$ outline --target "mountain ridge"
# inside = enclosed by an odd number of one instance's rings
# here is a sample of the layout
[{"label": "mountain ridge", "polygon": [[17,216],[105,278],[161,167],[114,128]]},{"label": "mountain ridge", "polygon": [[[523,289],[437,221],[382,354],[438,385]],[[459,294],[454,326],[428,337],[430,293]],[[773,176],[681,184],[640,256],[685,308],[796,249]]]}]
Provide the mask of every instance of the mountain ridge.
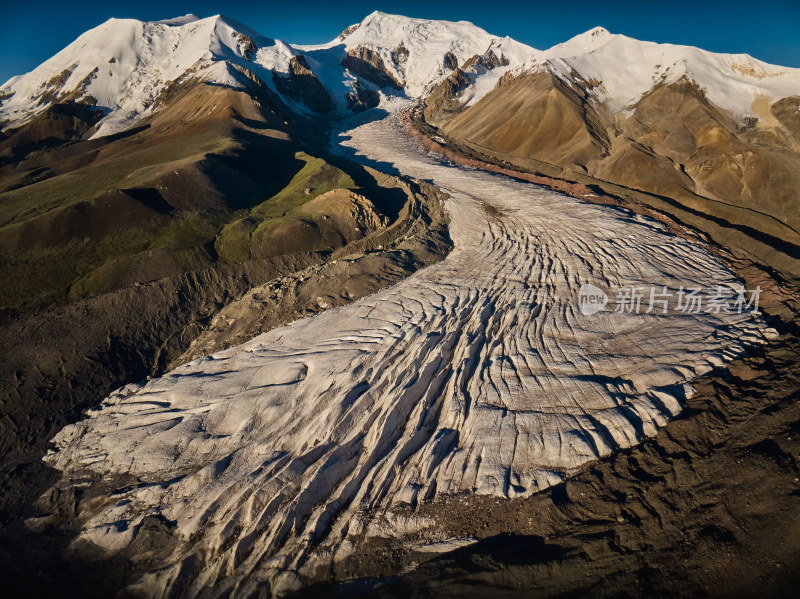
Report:
[{"label": "mountain ridge", "polygon": [[[126,129],[155,111],[158,98],[169,86],[194,79],[241,88],[243,70],[250,71],[283,100],[291,110],[313,117],[326,114],[340,115],[377,105],[382,96],[397,93],[422,99],[444,78],[476,57],[492,52],[502,64],[475,74],[467,85],[472,89],[464,103],[470,106],[490,92],[506,72],[546,71],[579,85],[594,82],[590,92],[616,109],[626,109],[656,85],[674,82],[682,76],[694,77],[714,102],[741,118],[768,118],[756,103],[800,93],[800,69],[770,65],[744,54],[718,54],[692,47],[640,41],[596,27],[543,51],[505,37],[491,34],[469,22],[417,19],[375,11],[328,43],[316,45],[295,45],[265,36],[239,22],[222,15],[200,18],[193,14],[159,21],[111,19],[88,31],[31,72],[12,78],[0,87],[0,122],[6,130],[24,125],[53,102],[64,101],[94,105],[106,112],[92,136],[102,136]],[[280,86],[281,77],[295,77],[292,64],[304,60],[303,76],[330,97],[330,101],[306,100],[302,93],[284,93]],[[639,58],[639,68],[631,67],[630,55]]]}]

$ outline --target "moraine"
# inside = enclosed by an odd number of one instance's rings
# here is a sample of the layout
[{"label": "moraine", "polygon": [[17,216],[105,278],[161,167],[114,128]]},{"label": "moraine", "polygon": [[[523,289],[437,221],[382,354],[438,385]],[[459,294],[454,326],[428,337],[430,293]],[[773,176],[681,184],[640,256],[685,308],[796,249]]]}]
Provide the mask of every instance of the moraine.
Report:
[{"label": "moraine", "polygon": [[759,315],[714,313],[618,314],[610,310],[586,316],[577,309],[578,288],[587,283],[609,290],[630,287],[738,287],[734,274],[701,246],[672,235],[655,222],[499,176],[442,163],[404,136],[398,115],[407,103],[394,101],[381,121],[357,116],[340,136],[344,152],[433,182],[447,192],[454,250],[445,260],[356,303],[268,332],[242,345],[187,364],[143,386],[129,386],[113,394],[86,419],[61,431],[46,462],[64,472],[64,481],[131,475],[143,482],[83,507],[81,536],[113,554],[132,542],[144,518],[156,514],[176,523],[179,542],[162,568],[148,573],[133,586],[151,596],[173,591],[216,596],[233,590],[245,595],[268,582],[273,593],[294,587],[349,551],[356,535],[386,530],[392,507],[461,491],[508,497],[528,495],[559,482],[586,463],[642,441],[679,412],[691,380],[765,339],[769,331]]}]

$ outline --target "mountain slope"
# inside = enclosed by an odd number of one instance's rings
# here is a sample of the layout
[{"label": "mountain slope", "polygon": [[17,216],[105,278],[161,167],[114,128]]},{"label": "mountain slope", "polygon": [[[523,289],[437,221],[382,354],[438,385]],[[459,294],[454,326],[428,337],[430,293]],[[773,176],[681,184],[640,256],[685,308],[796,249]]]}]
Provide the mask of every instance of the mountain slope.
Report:
[{"label": "mountain slope", "polygon": [[[220,263],[236,263],[286,252],[334,249],[370,232],[370,227],[302,212],[301,205],[336,187],[357,188],[351,178],[313,153],[324,144],[322,115],[344,113],[376,104],[382,93],[403,93],[397,83],[338,42],[305,52],[266,37],[222,16],[201,19],[189,14],[176,20],[151,22],[112,19],[85,34],[29,74],[12,79],[3,88],[4,100],[0,113],[7,123],[0,139],[0,270],[9,282],[0,295],[0,308],[19,308],[81,297]],[[364,45],[391,24],[407,23],[407,45],[419,54],[424,35],[447,33],[441,53],[462,42],[465,33],[481,32],[472,25],[413,20],[374,12],[351,37]],[[483,31],[475,49],[494,39]],[[361,57],[370,58],[362,44]],[[370,51],[386,50],[373,44]],[[389,85],[384,91],[375,81]]]},{"label": "mountain slope", "polygon": [[[141,126],[118,135],[42,148],[0,168],[0,254],[4,258],[0,270],[13,283],[3,288],[2,304],[5,308],[82,296],[213,264],[218,258],[212,244],[217,230],[232,212],[258,204],[281,190],[304,163],[296,157],[303,150],[277,113],[255,104],[252,97],[242,91],[200,84],[186,87],[154,116],[141,122]],[[269,160],[260,165],[248,157],[256,153]]]},{"label": "mountain slope", "polygon": [[471,105],[456,87],[445,110],[434,99],[447,82],[441,83],[425,101],[424,118],[443,137],[489,160],[518,161],[520,168],[571,180],[612,184],[651,196],[642,200],[664,210],[665,198],[679,203],[680,219],[710,233],[717,241],[794,275],[800,274],[800,113],[800,70],[768,65],[745,55],[714,54],[695,48],[641,42],[597,28],[540,54],[530,63],[507,72],[490,93]]},{"label": "mountain slope", "polygon": [[415,19],[375,12],[328,44],[316,46],[294,46],[264,36],[235,21],[219,15],[202,19],[192,15],[170,20],[147,22],[130,19],[112,19],[81,35],[78,39],[28,74],[12,78],[0,88],[0,122],[6,130],[19,128],[54,104],[72,103],[96,107],[102,116],[94,129],[81,134],[96,137],[120,132],[157,112],[162,104],[158,99],[175,87],[199,80],[240,90],[245,79],[256,80],[280,97],[290,110],[309,115],[347,112],[377,105],[382,94],[400,93],[417,98],[448,72],[471,57],[493,50],[507,64],[519,65],[535,55],[535,51],[508,38],[495,37],[470,23]]}]

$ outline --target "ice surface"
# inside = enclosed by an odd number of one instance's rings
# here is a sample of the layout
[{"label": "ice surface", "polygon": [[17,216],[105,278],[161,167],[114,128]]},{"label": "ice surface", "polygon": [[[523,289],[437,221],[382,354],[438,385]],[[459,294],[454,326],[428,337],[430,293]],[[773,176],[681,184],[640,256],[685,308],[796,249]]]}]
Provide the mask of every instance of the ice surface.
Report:
[{"label": "ice surface", "polygon": [[374,110],[354,119],[340,138],[358,159],[434,182],[447,192],[454,251],[444,260],[385,290],[344,307],[268,332],[240,346],[191,362],[141,387],[128,387],[108,398],[88,419],[63,429],[46,461],[64,473],[64,482],[131,475],[141,482],[84,506],[82,537],[113,553],[131,541],[144,517],[156,514],[176,523],[181,542],[162,569],[147,573],[137,588],[156,595],[173,588],[180,573],[189,593],[219,594],[231,589],[245,595],[267,580],[275,593],[347,552],[355,535],[370,530],[370,520],[398,505],[461,491],[505,497],[525,496],[559,482],[587,462],[639,442],[678,413],[689,381],[765,338],[765,324],[758,314],[618,314],[608,311],[585,317],[578,309],[577,290],[588,282],[606,290],[623,286],[713,287],[738,285],[732,272],[700,246],[669,234],[657,223],[492,174],[446,164],[422,151],[404,135],[396,114],[407,102],[387,102],[387,117],[373,122]]}]

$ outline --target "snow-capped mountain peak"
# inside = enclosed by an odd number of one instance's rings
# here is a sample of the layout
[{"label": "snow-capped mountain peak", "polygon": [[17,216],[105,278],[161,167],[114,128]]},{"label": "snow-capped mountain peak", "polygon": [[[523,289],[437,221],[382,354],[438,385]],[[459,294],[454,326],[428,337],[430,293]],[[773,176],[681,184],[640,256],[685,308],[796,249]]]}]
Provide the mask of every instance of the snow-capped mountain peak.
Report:
[{"label": "snow-capped mountain peak", "polygon": [[595,27],[553,47],[549,51],[553,55],[564,57],[578,55],[594,51],[610,41],[616,36],[603,27]]},{"label": "snow-capped mountain peak", "polygon": [[[75,41],[31,72],[8,81],[0,90],[0,95],[7,96],[0,114],[12,125],[25,122],[52,102],[72,101],[96,105],[109,113],[102,123],[97,135],[102,135],[126,128],[148,113],[167,84],[191,73],[235,86],[236,81],[226,69],[215,68],[205,73],[218,60],[245,60],[252,45],[251,31],[219,15],[201,19],[192,14],[176,19],[148,22],[131,19],[111,19],[79,36]],[[275,43],[258,35],[258,43],[266,45]]]},{"label": "snow-capped mountain peak", "polygon": [[526,59],[532,58],[535,50],[506,38],[498,37],[467,21],[450,21],[413,18],[376,11],[367,16],[362,22],[347,29],[332,44],[343,44],[348,50],[364,46],[376,52],[383,63],[396,79],[404,82],[406,95],[417,97],[422,96],[432,85],[473,56],[484,54],[492,47],[508,47],[511,53],[520,54]]},{"label": "snow-capped mountain peak", "polygon": [[158,21],[156,22],[170,25],[182,25],[200,20],[202,19],[197,15],[193,13],[189,13],[180,17]]},{"label": "snow-capped mountain peak", "polygon": [[387,82],[410,97],[421,97],[434,83],[473,56],[483,54],[491,48],[498,54],[507,53],[519,65],[531,56],[532,50],[507,38],[496,37],[470,23],[426,20],[374,12],[331,43],[318,46],[295,46],[266,37],[240,23],[220,15],[204,18],[191,14],[172,19],[146,22],[133,19],[111,19],[88,31],[30,73],[12,79],[0,88],[0,122],[11,128],[25,123],[55,102],[77,102],[95,105],[107,112],[94,135],[99,136],[126,129],[156,110],[158,97],[169,84],[197,78],[234,87],[242,86],[233,67],[250,70],[294,109],[307,111],[303,98],[285,96],[276,86],[275,78],[306,68],[332,98],[330,104],[336,110],[364,106],[364,97],[373,104]]},{"label": "snow-capped mountain peak", "polygon": [[[509,71],[544,70],[579,85],[591,82],[591,93],[612,111],[626,110],[656,86],[672,83],[684,77],[697,83],[709,100],[740,118],[763,115],[754,103],[800,94],[800,69],[778,68],[745,55],[717,54],[691,47],[640,41],[596,27],[543,52],[506,37],[495,36],[467,21],[447,21],[412,18],[375,11],[329,43],[316,46],[295,46],[266,37],[242,24],[220,15],[204,18],[191,14],[176,18],[152,22],[113,18],[81,35],[66,48],[29,73],[13,78],[0,87],[0,122],[6,129],[22,125],[54,103],[75,102],[95,105],[106,113],[94,135],[101,136],[128,128],[157,109],[159,96],[169,85],[195,79],[241,88],[240,71],[249,70],[297,112],[356,111],[376,104],[383,94],[399,94],[421,99],[457,67],[467,68],[468,87],[461,98],[467,105],[477,102],[492,90],[501,76]],[[298,76],[305,83],[285,83]]]},{"label": "snow-capped mountain peak", "polygon": [[626,110],[656,86],[673,83],[684,77],[696,83],[710,101],[739,118],[763,116],[752,106],[760,97],[775,100],[788,96],[800,94],[800,69],[786,68],[767,64],[748,55],[715,53],[694,47],[641,41],[597,27],[544,51],[538,64],[532,65],[532,70],[548,70],[567,80],[595,81],[599,83],[593,93],[613,111]]}]

